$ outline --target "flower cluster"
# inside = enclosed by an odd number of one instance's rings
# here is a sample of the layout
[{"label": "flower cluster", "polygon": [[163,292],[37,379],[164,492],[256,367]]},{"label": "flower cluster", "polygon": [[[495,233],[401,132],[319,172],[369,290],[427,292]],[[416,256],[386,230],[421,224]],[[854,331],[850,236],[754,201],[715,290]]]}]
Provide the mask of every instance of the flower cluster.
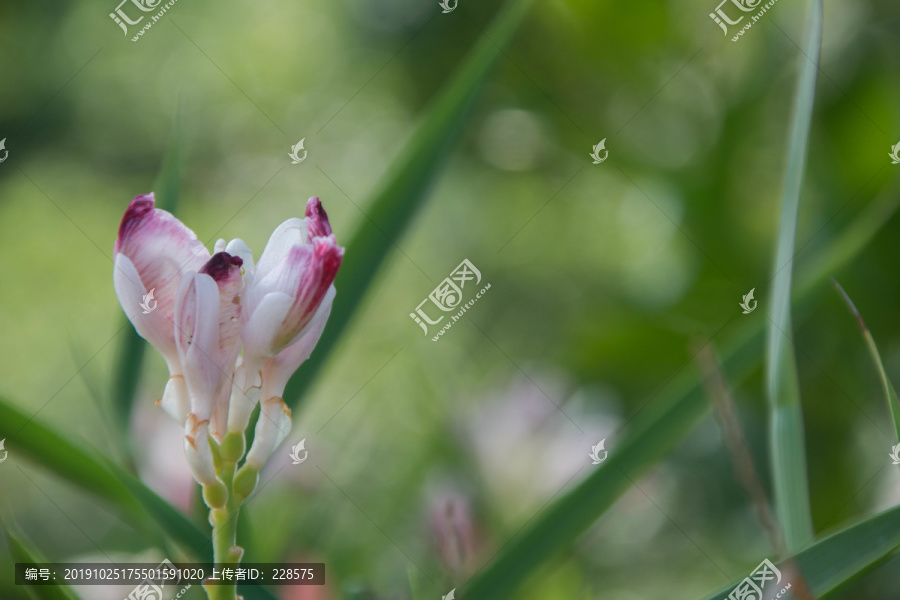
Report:
[{"label": "flower cluster", "polygon": [[[291,429],[290,411],[281,397],[289,377],[310,355],[324,329],[335,294],[333,281],[342,261],[343,249],[337,244],[325,212],[318,198],[308,200],[305,219],[291,218],[277,227],[255,266],[250,248],[240,239],[216,242],[212,255],[189,228],[171,214],[155,207],[153,194],[134,197],[123,217],[114,248],[114,287],[121,305],[137,332],[162,353],[171,374],[159,404],[184,427],[184,447],[187,460],[211,507],[223,504],[225,491],[222,485],[221,461],[234,464],[244,456],[244,433],[257,402],[261,405],[252,446],[246,454],[242,497],[255,487],[258,472]],[[233,480],[237,491],[240,474]]]}]

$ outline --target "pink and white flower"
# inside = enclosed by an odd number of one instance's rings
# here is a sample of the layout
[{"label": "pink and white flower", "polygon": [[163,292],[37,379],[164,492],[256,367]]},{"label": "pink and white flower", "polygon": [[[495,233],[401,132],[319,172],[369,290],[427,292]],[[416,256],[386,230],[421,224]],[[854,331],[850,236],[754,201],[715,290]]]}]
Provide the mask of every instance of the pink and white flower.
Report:
[{"label": "pink and white flower", "polygon": [[290,414],[281,398],[288,378],[308,357],[320,337],[335,294],[333,282],[342,260],[344,250],[337,244],[326,214],[318,198],[311,198],[306,205],[306,219],[291,218],[276,228],[248,280],[241,317],[241,336],[244,346],[242,361],[235,378],[239,394],[232,396],[228,427],[229,431],[244,431],[256,401],[261,395],[263,400],[254,445],[250,455],[257,462],[266,459],[289,432]]},{"label": "pink and white flower", "polygon": [[[160,403],[171,415],[183,422],[188,401],[175,341],[174,319],[176,294],[184,271],[197,271],[210,259],[209,252],[192,231],[170,213],[154,207],[154,194],[136,196],[129,205],[122,219],[114,248],[114,287],[122,308],[137,332],[157,349],[166,361],[171,376]],[[152,291],[156,302],[156,308],[149,312],[142,310],[141,304]]]},{"label": "pink and white flower", "polygon": [[[196,479],[204,485],[215,485],[217,480],[208,436],[220,443],[227,432],[243,433],[256,402],[264,397],[253,447],[247,455],[247,463],[259,470],[290,429],[290,412],[281,397],[290,375],[308,358],[324,330],[335,293],[333,282],[343,256],[318,197],[308,200],[305,219],[290,219],[279,225],[255,266],[250,248],[240,239],[217,242],[212,256],[194,233],[171,214],[155,207],[153,194],[135,197],[124,214],[114,248],[114,285],[119,301],[136,330],[163,355],[171,375],[160,403],[185,427],[185,452]],[[158,303],[152,311],[142,307],[151,291]]]}]

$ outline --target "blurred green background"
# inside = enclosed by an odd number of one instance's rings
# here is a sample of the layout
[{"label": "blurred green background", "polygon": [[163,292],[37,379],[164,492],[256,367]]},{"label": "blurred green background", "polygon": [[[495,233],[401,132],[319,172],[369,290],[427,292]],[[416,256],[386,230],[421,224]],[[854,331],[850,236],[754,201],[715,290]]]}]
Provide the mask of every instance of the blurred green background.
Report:
[{"label": "blurred green background", "polygon": [[[781,0],[735,44],[709,19],[714,0],[620,2],[538,0],[481,94],[450,156],[406,232],[382,231],[395,247],[297,410],[291,435],[263,473],[264,490],[242,512],[248,561],[325,561],[332,582],[326,587],[278,590],[283,599],[410,598],[410,580],[448,590],[474,574],[548,502],[590,472],[589,451],[603,437],[610,453],[631,419],[682,371],[694,369],[692,347],[710,337],[721,348],[746,320],[765,320],[790,115],[806,2]],[[132,197],[152,190],[180,106],[182,187],[177,215],[205,241],[242,237],[258,255],[276,224],[302,213],[307,197],[320,196],[341,244],[370,222],[365,201],[434,98],[488,25],[500,2],[461,2],[445,15],[435,1],[397,0],[227,3],[181,0],[135,44],[108,18],[115,1],[53,2],[38,0],[0,4],[0,131],[10,155],[0,166],[0,394],[71,438],[120,460],[110,382],[127,330],[112,287],[112,247],[121,215]],[[733,474],[717,425],[708,416],[678,448],[644,477],[564,555],[535,572],[518,598],[696,599],[745,576],[772,550]],[[881,194],[897,194],[888,152],[899,136],[900,6],[887,0],[826,2],[824,42],[801,212],[795,273],[824,251]],[[875,371],[854,320],[831,287],[822,284],[794,312],[814,522],[818,531],[838,528],[900,501],[900,473],[887,456],[895,442]],[[0,465],[0,502],[50,560],[159,559],[114,511],[24,459],[8,444],[9,459]],[[154,490],[202,522],[197,495],[182,457],[179,427],[152,406],[166,382],[164,362],[149,350],[128,434],[137,472]],[[863,313],[896,383],[900,374],[900,271],[895,267],[900,220],[892,218],[845,270],[834,273]],[[466,257],[492,288],[435,344],[408,315]],[[768,481],[765,405],[761,370],[733,386],[742,424],[764,480]],[[834,597],[883,599],[900,595],[900,560],[894,556]],[[5,566],[0,573],[0,597],[25,597]],[[304,437],[311,460],[292,467],[287,450]],[[753,287],[761,309],[743,316],[737,303]],[[609,160],[593,166],[587,153],[605,137]],[[294,166],[286,154],[303,137],[309,158]],[[94,588],[82,597],[112,600],[117,588]]]}]

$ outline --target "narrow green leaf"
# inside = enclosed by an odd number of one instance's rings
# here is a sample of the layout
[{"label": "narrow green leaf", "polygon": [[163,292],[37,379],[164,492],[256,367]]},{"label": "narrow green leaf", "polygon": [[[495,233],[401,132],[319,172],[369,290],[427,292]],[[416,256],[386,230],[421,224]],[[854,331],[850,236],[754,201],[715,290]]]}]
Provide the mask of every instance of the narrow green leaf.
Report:
[{"label": "narrow green leaf", "polygon": [[[212,551],[211,540],[209,530],[201,530],[195,525],[183,514],[154,492],[123,468],[110,461],[103,459],[111,474],[123,484],[160,529],[182,544],[193,556],[204,559],[211,557]],[[181,532],[177,537],[173,532]]]},{"label": "narrow green leaf", "polygon": [[316,375],[364,296],[365,292],[391,248],[402,235],[416,211],[424,202],[430,186],[462,131],[464,123],[474,105],[479,92],[524,17],[532,0],[509,0],[468,55],[462,66],[431,105],[418,129],[393,163],[367,205],[369,218],[346,246],[345,258],[335,282],[338,291],[328,325],[312,356],[292,378],[284,394],[285,401],[290,405],[295,406]]},{"label": "narrow green leaf", "polygon": [[[186,517],[123,468],[89,450],[82,449],[52,429],[29,418],[4,399],[0,397],[0,439],[7,439],[6,447],[11,456],[25,456],[49,469],[53,473],[86,491],[108,501],[127,515],[135,519],[133,524],[140,530],[158,547],[167,550],[160,536],[160,532],[181,545],[196,561],[205,562],[213,560],[209,533],[199,529]],[[277,600],[271,592],[260,586],[245,586],[240,589],[246,600]]]},{"label": "narrow green leaf", "polygon": [[181,98],[179,94],[176,104],[172,123],[166,148],[158,175],[152,187],[158,206],[174,214],[180,203],[183,158],[184,154],[184,142]]},{"label": "narrow green leaf", "polygon": [[[50,562],[18,532],[14,532],[12,526],[4,520],[2,524],[6,540],[14,563],[45,563]],[[23,587],[29,596],[37,600],[81,600],[71,587],[65,584],[49,586],[36,585]]]},{"label": "narrow green leaf", "polygon": [[50,428],[28,417],[4,399],[0,397],[0,439],[6,439],[6,448],[11,456],[25,456],[44,466],[57,475],[83,489],[110,502],[128,515],[137,519],[136,524],[145,531],[153,529],[147,524],[150,519],[170,537],[190,550],[204,553],[200,558],[206,560],[211,553],[208,537],[195,526],[182,514],[123,469],[87,450],[81,448]]},{"label": "narrow green leaf", "polygon": [[[470,581],[464,594],[459,595],[469,600],[500,600],[510,597],[528,576],[544,561],[560,553],[604,513],[627,488],[651,466],[660,460],[685,437],[706,413],[708,404],[696,373],[688,372],[681,375],[639,413],[630,426],[621,442],[611,441],[609,458],[586,479],[541,512],[517,535],[510,540],[496,558]],[[895,184],[878,197],[830,246],[841,251],[829,251],[817,257],[807,267],[799,283],[795,303],[804,301],[832,274],[845,267],[900,207],[900,195]],[[764,340],[761,319],[751,319],[746,321],[733,341],[724,345],[722,354],[723,370],[732,382],[739,382],[757,367]]]},{"label": "narrow green leaf", "polygon": [[813,109],[822,32],[822,0],[812,0],[806,44],[800,58],[801,65],[790,130],[787,163],[775,262],[775,270],[767,337],[766,364],[766,388],[770,414],[770,439],[776,513],[783,527],[787,548],[794,553],[814,536],[810,507],[799,384],[792,340],[791,310],[791,285],[799,205]]},{"label": "narrow green leaf", "polygon": [[872,360],[878,371],[885,397],[893,422],[896,436],[900,444],[900,401],[895,390],[886,373],[881,356],[874,339],[857,308],[847,293],[837,281],[833,281],[834,285],[842,296],[851,312],[855,316],[867,345]]},{"label": "narrow green leaf", "polygon": [[[900,507],[895,507],[816,542],[796,555],[795,561],[814,597],[820,598],[836,590],[841,586],[875,565],[900,546]],[[707,600],[727,600],[729,592],[740,582],[736,581],[726,589],[711,596]],[[779,567],[784,577],[789,572],[782,563]],[[779,585],[784,586],[790,581],[783,579]]]}]

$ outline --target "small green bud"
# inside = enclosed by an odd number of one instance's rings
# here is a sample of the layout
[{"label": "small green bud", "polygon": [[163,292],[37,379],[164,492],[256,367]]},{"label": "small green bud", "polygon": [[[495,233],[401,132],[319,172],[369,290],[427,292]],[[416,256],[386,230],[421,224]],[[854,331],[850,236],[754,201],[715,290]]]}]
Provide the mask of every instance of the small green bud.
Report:
[{"label": "small green bud", "polygon": [[238,470],[233,481],[233,489],[235,496],[242,500],[246,498],[253,492],[256,487],[258,480],[259,471],[251,465],[246,464]]},{"label": "small green bud", "polygon": [[215,469],[217,473],[221,470],[222,461],[222,457],[218,442],[212,436],[208,436],[209,447],[212,455],[214,469]]},{"label": "small green bud", "polygon": [[224,485],[220,482],[216,482],[215,484],[203,486],[203,498],[207,506],[214,509],[225,507],[228,497],[228,492]]},{"label": "small green bud", "polygon": [[240,460],[244,453],[245,447],[245,443],[243,433],[239,432],[228,432],[223,439],[220,451],[223,459],[235,463]]}]

